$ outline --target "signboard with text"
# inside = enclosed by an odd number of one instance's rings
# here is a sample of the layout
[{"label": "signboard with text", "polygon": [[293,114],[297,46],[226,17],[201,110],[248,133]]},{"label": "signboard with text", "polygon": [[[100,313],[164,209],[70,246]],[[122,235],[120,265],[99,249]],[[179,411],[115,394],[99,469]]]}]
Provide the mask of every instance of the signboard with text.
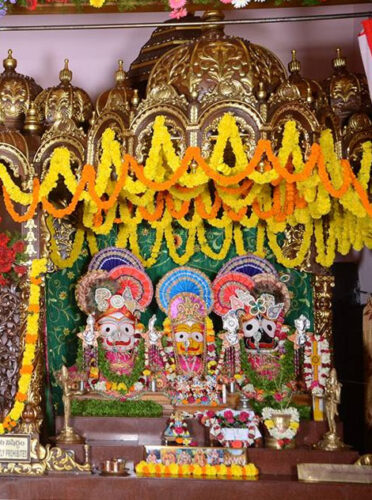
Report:
[{"label": "signboard with text", "polygon": [[0,436],[0,462],[31,462],[30,449],[30,435],[24,434],[10,434],[6,435]]}]

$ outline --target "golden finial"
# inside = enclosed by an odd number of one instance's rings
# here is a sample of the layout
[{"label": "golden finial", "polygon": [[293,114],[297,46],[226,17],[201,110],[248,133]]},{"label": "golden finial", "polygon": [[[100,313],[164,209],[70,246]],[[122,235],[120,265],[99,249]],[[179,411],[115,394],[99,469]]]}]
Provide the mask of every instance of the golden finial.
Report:
[{"label": "golden finial", "polygon": [[191,97],[195,100],[197,100],[198,96],[197,84],[196,86],[195,82],[192,86],[191,91]]},{"label": "golden finial", "polygon": [[24,130],[31,133],[37,134],[41,129],[41,125],[40,123],[38,114],[37,109],[34,102],[31,102],[25,118],[24,126]]},{"label": "golden finial", "polygon": [[132,96],[131,103],[133,107],[137,107],[139,103],[138,89],[134,89],[133,98]]},{"label": "golden finial", "polygon": [[291,52],[292,54],[292,60],[289,62],[288,67],[290,73],[299,72],[301,68],[300,62],[297,59],[296,54],[296,50],[293,49]]},{"label": "golden finial", "polygon": [[17,64],[17,60],[13,58],[13,54],[11,49],[9,49],[8,52],[8,56],[7,58],[3,60],[3,66],[5,70],[14,69],[16,68]]},{"label": "golden finial", "polygon": [[93,110],[92,115],[89,121],[90,126],[93,127],[95,123],[96,119],[96,112],[94,111]]},{"label": "golden finial", "polygon": [[117,84],[124,82],[126,79],[126,74],[123,67],[123,60],[119,59],[121,60],[118,60],[118,69],[115,74],[115,79]]},{"label": "golden finial", "polygon": [[264,83],[265,82],[261,81],[259,83],[258,93],[257,91],[257,97],[259,101],[263,101],[265,100],[267,96],[267,92],[266,92]]},{"label": "golden finial", "polygon": [[342,49],[338,48],[336,50],[336,59],[335,57],[332,61],[333,67],[334,69],[341,68],[346,66],[346,58],[342,56],[341,50]]},{"label": "golden finial", "polygon": [[72,78],[72,73],[68,66],[70,60],[66,59],[64,61],[64,68],[60,71],[59,76],[60,82],[66,84],[70,83]]},{"label": "golden finial", "polygon": [[313,100],[314,100],[313,98],[312,91],[310,87],[307,88],[307,93],[306,100],[308,104],[312,104]]},{"label": "golden finial", "polygon": [[221,11],[215,10],[211,10],[209,11],[205,11],[202,17],[203,22],[204,20],[205,26],[203,23],[202,28],[202,30],[219,30],[223,31],[224,25],[222,24],[217,24],[219,25],[213,24],[213,23],[217,21],[223,21],[224,17],[224,15]]}]

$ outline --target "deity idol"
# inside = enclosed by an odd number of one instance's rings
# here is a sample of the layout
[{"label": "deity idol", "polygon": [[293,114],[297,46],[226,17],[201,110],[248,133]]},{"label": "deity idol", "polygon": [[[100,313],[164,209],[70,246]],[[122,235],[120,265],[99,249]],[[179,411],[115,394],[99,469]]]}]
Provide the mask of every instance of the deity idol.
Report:
[{"label": "deity idol", "polygon": [[93,258],[86,273],[79,281],[76,288],[76,299],[80,309],[88,315],[86,329],[78,335],[82,341],[82,355],[80,360],[87,378],[87,390],[104,393],[124,400],[128,393],[133,395],[143,388],[141,377],[144,366],[144,349],[142,337],[143,328],[139,321],[140,315],[152,300],[153,294],[152,282],[138,259],[127,250],[113,247],[98,252]]},{"label": "deity idol", "polygon": [[176,404],[180,402],[184,404],[209,404],[213,401],[217,402],[216,385],[214,374],[216,363],[215,339],[213,325],[208,316],[213,304],[213,294],[210,281],[201,271],[187,267],[180,267],[169,272],[161,279],[157,286],[156,295],[159,307],[167,316],[164,325],[164,334],[167,340],[167,346],[165,350],[168,360],[166,367],[170,389],[173,394]]},{"label": "deity idol", "polygon": [[[224,326],[225,330],[222,354],[226,353],[226,359],[220,359],[218,367],[230,378],[241,370],[241,355],[243,354],[253,369],[260,375],[274,378],[278,375],[280,355],[283,353],[284,343],[287,338],[287,327],[283,325],[285,315],[289,308],[290,304],[289,292],[286,286],[280,279],[278,273],[270,263],[253,255],[235,257],[224,265],[213,282],[213,289],[215,298],[214,307],[214,312],[224,318]],[[242,337],[244,348],[238,338]]]}]

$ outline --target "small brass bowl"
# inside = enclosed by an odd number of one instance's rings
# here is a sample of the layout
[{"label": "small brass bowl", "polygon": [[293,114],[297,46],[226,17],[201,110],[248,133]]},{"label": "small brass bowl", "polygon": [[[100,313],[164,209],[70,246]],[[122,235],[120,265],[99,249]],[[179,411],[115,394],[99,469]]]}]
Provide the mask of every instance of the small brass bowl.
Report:
[{"label": "small brass bowl", "polygon": [[122,458],[111,458],[113,459],[106,460],[103,462],[102,467],[102,474],[105,475],[126,475],[127,473],[125,466],[126,466],[126,460]]}]

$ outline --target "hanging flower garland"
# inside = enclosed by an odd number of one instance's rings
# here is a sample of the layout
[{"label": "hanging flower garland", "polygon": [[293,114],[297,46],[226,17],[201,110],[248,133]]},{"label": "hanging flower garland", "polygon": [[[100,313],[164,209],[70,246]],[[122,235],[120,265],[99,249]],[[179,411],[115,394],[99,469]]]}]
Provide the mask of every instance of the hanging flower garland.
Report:
[{"label": "hanging flower garland", "polygon": [[[129,244],[133,252],[141,258],[147,267],[156,263],[164,238],[171,258],[179,265],[185,265],[194,254],[197,240],[203,253],[216,260],[224,260],[233,243],[239,254],[244,253],[241,228],[257,228],[256,255],[265,256],[265,239],[279,262],[287,267],[296,267],[302,264],[310,249],[311,241],[315,241],[316,261],[327,268],[334,262],[336,249],[345,255],[352,248],[358,250],[364,246],[371,246],[372,207],[366,191],[370,177],[372,157],[372,144],[364,143],[359,176],[354,175],[348,162],[337,158],[332,134],[325,130],[321,135],[320,144],[313,144],[308,158],[303,160],[296,123],[291,120],[285,124],[281,148],[275,157],[269,140],[260,140],[250,161],[246,157],[235,118],[227,113],[219,122],[217,139],[208,165],[203,159],[198,148],[189,147],[182,160],[177,156],[163,116],[156,117],[151,147],[144,168],[127,154],[121,162],[121,147],[112,129],[106,129],[102,136],[102,153],[97,171],[90,165],[84,166],[79,179],[73,173],[67,148],[58,148],[53,152],[48,172],[41,183],[36,177],[33,181],[33,190],[29,193],[22,192],[9,175],[5,166],[0,163],[0,179],[3,183],[5,206],[15,221],[26,221],[31,217],[41,201],[45,211],[57,219],[73,213],[79,202],[83,202],[83,223],[86,233],[81,229],[77,232],[70,256],[66,259],[61,257],[52,233],[52,258],[57,267],[64,268],[73,265],[85,238],[93,255],[98,249],[94,235],[108,234],[115,224],[120,224],[117,245],[122,246]],[[295,258],[286,258],[277,241],[277,233],[297,224],[303,224],[303,239]],[[142,259],[138,238],[138,225],[145,222],[157,231],[150,258]],[[72,196],[70,203],[64,209],[57,209],[47,198],[55,186],[60,175]],[[207,225],[224,230],[223,246],[216,250],[209,245],[206,234]],[[180,255],[176,248],[174,222],[188,231],[184,253]],[[237,159],[231,167],[223,164],[223,153],[229,140]],[[28,207],[24,214],[18,214],[14,208],[14,202]],[[264,157],[264,171],[257,169]],[[197,166],[189,172],[191,161]],[[211,180],[215,184],[210,192]]]},{"label": "hanging flower garland", "polygon": [[34,361],[38,335],[40,308],[40,288],[42,281],[42,274],[46,272],[47,259],[37,259],[32,262],[30,273],[30,280],[29,303],[27,311],[27,317],[25,339],[25,345],[21,365],[19,372],[18,388],[13,407],[0,425],[0,435],[13,429],[17,424],[23,412],[25,401],[27,401],[28,393],[34,368]]},{"label": "hanging flower garland", "polygon": [[331,354],[328,340],[323,336],[314,335],[308,338],[305,345],[304,354],[304,363],[303,367],[304,375],[304,379],[307,389],[315,396],[321,397],[324,394],[325,384],[329,376],[331,365]]}]

